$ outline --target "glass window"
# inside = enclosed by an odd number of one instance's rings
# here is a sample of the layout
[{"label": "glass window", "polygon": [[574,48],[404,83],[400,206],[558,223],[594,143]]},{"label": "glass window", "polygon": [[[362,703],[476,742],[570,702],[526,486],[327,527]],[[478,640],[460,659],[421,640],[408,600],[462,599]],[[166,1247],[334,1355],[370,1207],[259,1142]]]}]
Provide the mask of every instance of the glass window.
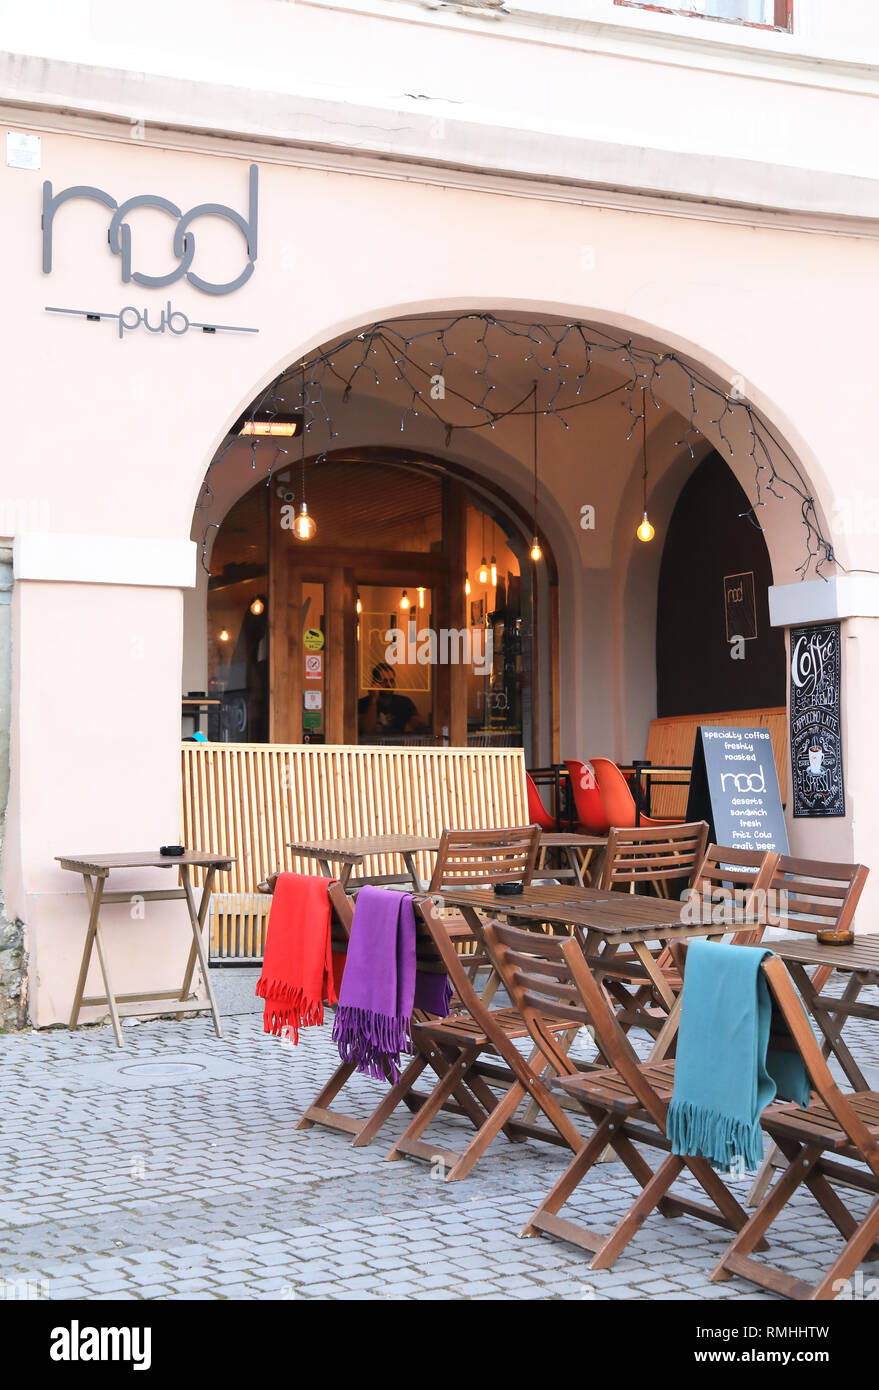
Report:
[{"label": "glass window", "polygon": [[713,18],[756,26],[792,30],[792,0],[680,0],[676,3],[665,5],[651,3],[647,0],[614,0],[618,4],[667,13],[688,14],[700,17]]}]

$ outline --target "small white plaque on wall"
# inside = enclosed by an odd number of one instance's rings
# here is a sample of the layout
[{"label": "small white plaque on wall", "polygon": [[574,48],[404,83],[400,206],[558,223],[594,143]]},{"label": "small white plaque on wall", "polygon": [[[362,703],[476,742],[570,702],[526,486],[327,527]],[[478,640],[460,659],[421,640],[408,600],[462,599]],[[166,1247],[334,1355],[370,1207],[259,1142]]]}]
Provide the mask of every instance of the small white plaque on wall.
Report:
[{"label": "small white plaque on wall", "polygon": [[8,167],[23,169],[37,172],[41,166],[41,136],[29,133],[13,131],[8,130],[6,134],[6,163]]}]

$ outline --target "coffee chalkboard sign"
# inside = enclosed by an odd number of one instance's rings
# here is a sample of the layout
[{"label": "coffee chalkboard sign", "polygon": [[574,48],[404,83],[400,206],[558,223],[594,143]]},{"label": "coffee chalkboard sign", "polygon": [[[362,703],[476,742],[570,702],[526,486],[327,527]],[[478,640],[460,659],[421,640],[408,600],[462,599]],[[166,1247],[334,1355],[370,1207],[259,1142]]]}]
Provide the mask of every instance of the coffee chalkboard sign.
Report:
[{"label": "coffee chalkboard sign", "polygon": [[694,752],[687,810],[687,821],[707,820],[712,843],[746,850],[788,852],[788,842],[770,734],[766,728],[734,728],[707,725],[698,727]]}]

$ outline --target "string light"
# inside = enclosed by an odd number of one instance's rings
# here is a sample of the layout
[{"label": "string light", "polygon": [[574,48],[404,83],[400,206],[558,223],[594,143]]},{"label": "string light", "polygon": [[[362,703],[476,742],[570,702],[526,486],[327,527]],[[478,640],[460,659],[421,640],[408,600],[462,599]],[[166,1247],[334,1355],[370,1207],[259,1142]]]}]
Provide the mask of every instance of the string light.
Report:
[{"label": "string light", "polygon": [[542,559],[543,553],[539,541],[537,530],[538,482],[538,447],[537,382],[535,379],[532,392],[533,400],[533,513],[532,517],[534,533],[530,551],[530,558],[536,564]]},{"label": "string light", "polygon": [[648,519],[647,504],[647,488],[648,474],[647,451],[646,402],[646,390],[642,390],[642,409],[641,413],[642,431],[642,448],[643,462],[642,485],[643,518],[636,531],[637,538],[644,542],[648,542],[652,540],[655,534],[655,529]]},{"label": "string light", "polygon": [[[346,404],[355,385],[381,385],[376,364],[386,360],[408,397],[401,411],[401,430],[411,415],[430,417],[438,423],[448,448],[454,431],[491,429],[510,416],[537,415],[536,388],[504,407],[494,404],[503,383],[490,380],[492,365],[502,354],[491,349],[504,340],[527,348],[525,359],[545,377],[550,390],[543,415],[553,415],[566,430],[568,413],[620,394],[631,419],[629,438],[643,415],[646,393],[658,410],[657,387],[664,378],[683,383],[687,395],[686,428],[679,442],[695,460],[694,442],[700,437],[699,419],[703,413],[718,432],[720,445],[733,456],[729,425],[739,424],[745,429],[745,452],[754,471],[753,503],[740,515],[762,531],[759,515],[769,495],[780,502],[790,498],[797,507],[805,535],[805,557],[795,571],[804,579],[812,570],[822,578],[825,564],[838,563],[817,515],[815,500],[801,469],[772,428],[736,388],[721,386],[673,351],[653,349],[576,320],[559,323],[523,322],[482,311],[433,318],[413,332],[402,322],[376,322],[281,372],[246,413],[246,418],[260,420],[282,409],[284,388],[301,376],[303,433],[318,424],[332,441],[338,436],[326,397],[327,386],[336,388]],[[484,360],[473,372],[482,387],[474,396],[447,381],[450,360],[467,354],[453,336],[469,332]],[[599,355],[626,372],[626,382],[587,399],[581,392]],[[215,501],[210,473],[240,437],[231,433],[206,473],[197,508],[207,514]],[[201,541],[201,563],[207,571],[209,534],[220,524],[206,518]],[[267,478],[281,448],[270,438],[256,437],[253,444],[273,450]],[[430,387],[438,372],[446,383],[441,401],[433,400]],[[314,533],[312,517],[305,527],[309,539]],[[641,394],[641,413],[635,411],[634,399]],[[417,361],[417,348],[424,348],[425,361]],[[563,398],[568,386],[573,387],[573,400]]]}]

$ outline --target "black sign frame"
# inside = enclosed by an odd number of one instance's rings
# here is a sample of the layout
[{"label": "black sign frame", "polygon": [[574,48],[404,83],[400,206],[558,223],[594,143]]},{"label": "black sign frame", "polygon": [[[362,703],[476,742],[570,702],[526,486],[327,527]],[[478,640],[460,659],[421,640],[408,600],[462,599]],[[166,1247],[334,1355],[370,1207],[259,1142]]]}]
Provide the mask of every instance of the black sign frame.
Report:
[{"label": "black sign frame", "polygon": [[845,798],[841,719],[841,630],[838,621],[790,628],[790,747],[794,818],[841,817],[845,815]]},{"label": "black sign frame", "polygon": [[772,850],[786,854],[790,851],[770,731],[764,727],[740,728],[721,725],[699,725],[696,735],[687,808],[687,821],[707,820],[711,843],[758,852]]}]

